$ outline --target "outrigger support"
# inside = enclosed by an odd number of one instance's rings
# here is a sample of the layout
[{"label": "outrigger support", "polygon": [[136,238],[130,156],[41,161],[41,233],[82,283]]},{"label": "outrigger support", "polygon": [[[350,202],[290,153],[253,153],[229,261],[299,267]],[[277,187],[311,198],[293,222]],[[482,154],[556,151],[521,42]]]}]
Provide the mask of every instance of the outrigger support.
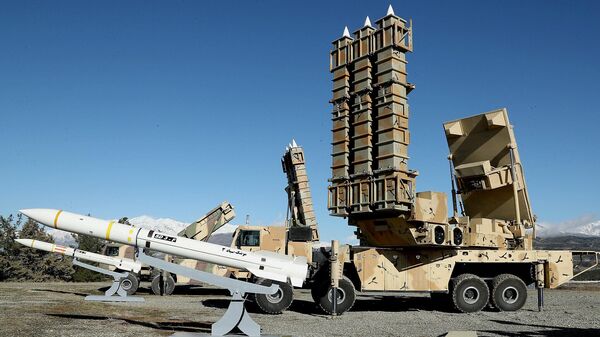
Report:
[{"label": "outrigger support", "polygon": [[149,256],[140,250],[138,253],[137,259],[141,262],[166,271],[216,286],[221,288],[228,289],[232,297],[228,308],[224,315],[216,322],[212,324],[211,331],[211,336],[223,336],[230,332],[237,327],[240,331],[249,336],[261,336],[260,325],[255,322],[249,315],[244,306],[245,298],[247,293],[266,294],[275,294],[279,289],[279,285],[273,284],[269,287],[219,276],[210,273],[189,268]]},{"label": "outrigger support", "polygon": [[110,288],[106,290],[104,295],[90,295],[85,297],[86,301],[118,302],[145,302],[144,297],[128,296],[126,291],[120,287],[122,280],[127,278],[129,273],[127,272],[117,272],[111,271],[79,261],[76,257],[72,260],[74,265],[102,274],[113,277],[113,282]]}]

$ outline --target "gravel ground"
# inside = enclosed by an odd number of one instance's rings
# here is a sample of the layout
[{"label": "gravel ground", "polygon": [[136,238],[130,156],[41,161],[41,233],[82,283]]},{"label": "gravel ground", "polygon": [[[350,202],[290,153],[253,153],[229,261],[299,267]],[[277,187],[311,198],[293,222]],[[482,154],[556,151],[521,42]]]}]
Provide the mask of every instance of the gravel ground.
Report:
[{"label": "gravel ground", "polygon": [[[306,291],[296,291],[296,300],[290,309],[282,315],[274,316],[252,313],[252,317],[262,326],[263,333],[286,336],[440,336],[451,330],[476,330],[480,336],[600,336],[600,286],[582,286],[573,286],[559,290],[545,290],[546,302],[545,311],[537,312],[535,292],[530,290],[528,303],[521,311],[509,313],[488,311],[472,314],[461,314],[442,310],[427,297],[419,298],[387,298],[359,297],[352,311],[335,318],[319,314]],[[146,289],[141,289],[139,294],[147,299],[145,303],[97,303],[84,301],[83,296],[90,294],[101,294],[107,283],[0,283],[0,336],[166,336],[179,331],[210,333],[210,324],[221,316],[228,304],[225,292],[218,289],[195,287],[184,287],[177,290],[175,295],[164,297],[150,295]]]}]

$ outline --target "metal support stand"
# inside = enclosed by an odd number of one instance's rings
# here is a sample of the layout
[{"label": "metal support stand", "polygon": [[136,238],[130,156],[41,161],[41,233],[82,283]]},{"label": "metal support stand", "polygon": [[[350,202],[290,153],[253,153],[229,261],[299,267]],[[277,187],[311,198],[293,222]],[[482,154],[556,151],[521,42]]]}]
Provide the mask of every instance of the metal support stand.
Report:
[{"label": "metal support stand", "polygon": [[126,291],[120,287],[121,281],[122,279],[127,278],[128,274],[127,272],[120,273],[111,271],[98,267],[84,263],[75,258],[73,260],[73,264],[83,268],[109,276],[113,277],[113,282],[110,288],[106,290],[104,296],[98,295],[90,295],[85,297],[86,301],[120,302],[142,302],[146,301],[142,297],[128,296]]},{"label": "metal support stand", "polygon": [[544,288],[542,287],[538,287],[537,291],[538,305],[538,310],[539,312],[543,311],[544,301]]},{"label": "metal support stand", "polygon": [[342,274],[338,259],[339,249],[339,244],[338,240],[332,240],[331,245],[330,266],[330,274],[331,288],[332,310],[332,317],[337,315],[338,294],[339,282]]},{"label": "metal support stand", "polygon": [[[269,287],[219,276],[210,273],[189,268],[176,264],[151,257],[140,251],[138,253],[138,261],[172,273],[183,276],[222,288],[228,289],[232,297],[228,308],[224,315],[217,322],[213,323],[211,330],[211,335],[216,336],[223,336],[230,332],[236,327],[241,331],[248,336],[261,336],[260,327],[249,315],[244,306],[246,293],[267,294],[275,294],[279,289],[279,285],[273,284]],[[190,336],[193,334],[185,333],[177,333],[172,336]]]},{"label": "metal support stand", "polygon": [[539,262],[535,265],[536,271],[536,278],[537,298],[538,310],[539,312],[543,311],[544,301],[544,295],[543,293],[545,285],[544,274],[545,276],[545,271],[544,262],[542,261],[537,261]]}]

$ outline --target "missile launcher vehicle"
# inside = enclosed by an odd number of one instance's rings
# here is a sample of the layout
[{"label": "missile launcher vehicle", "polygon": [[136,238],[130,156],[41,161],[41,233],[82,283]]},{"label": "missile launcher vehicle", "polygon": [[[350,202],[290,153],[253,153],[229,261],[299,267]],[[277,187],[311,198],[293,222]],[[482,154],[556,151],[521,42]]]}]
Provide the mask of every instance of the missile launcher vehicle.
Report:
[{"label": "missile launcher vehicle", "polygon": [[[356,294],[393,295],[403,293],[430,293],[432,298],[450,302],[457,311],[476,312],[490,305],[501,311],[516,311],[526,303],[528,284],[538,287],[538,306],[543,306],[543,288],[555,288],[599,263],[596,252],[534,250],[535,224],[516,139],[505,108],[443,123],[443,128],[448,143],[452,190],[451,197],[452,213],[449,217],[447,193],[431,191],[416,192],[417,171],[409,168],[408,148],[410,143],[408,94],[416,87],[408,81],[406,54],[413,51],[412,22],[397,17],[391,7],[373,28],[368,16],[363,27],[351,35],[346,27],[341,38],[334,41],[330,56],[330,70],[333,75],[332,120],[332,175],[328,189],[328,208],[331,216],[347,218],[349,226],[355,227],[359,246],[341,246],[336,261],[342,271],[335,288],[329,249],[313,249],[314,242],[319,238],[311,202],[306,202],[297,196],[310,195],[302,150],[294,143],[287,147],[283,162],[288,181],[289,219],[286,227],[239,227],[232,246],[244,250],[267,250],[295,256],[306,256],[310,266],[305,286],[310,287],[313,299],[327,313],[340,314],[352,308]],[[273,298],[267,312],[276,313],[286,309],[291,300]],[[574,270],[574,260],[588,261],[587,267]],[[234,271],[233,275],[252,279],[249,273],[239,274]],[[301,158],[302,167],[294,167],[295,158]],[[301,173],[296,177],[294,169]]]}]

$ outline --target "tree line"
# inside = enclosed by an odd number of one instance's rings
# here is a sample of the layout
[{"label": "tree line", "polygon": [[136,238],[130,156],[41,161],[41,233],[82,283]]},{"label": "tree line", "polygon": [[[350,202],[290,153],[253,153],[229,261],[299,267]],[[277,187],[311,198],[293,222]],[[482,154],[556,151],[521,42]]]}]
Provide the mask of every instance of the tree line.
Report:
[{"label": "tree line", "polygon": [[[32,281],[37,282],[58,281],[88,282],[106,280],[105,276],[80,267],[72,266],[72,258],[57,254],[30,248],[17,243],[14,239],[21,238],[32,239],[51,243],[55,243],[54,239],[51,234],[46,233],[43,226],[30,219],[24,220],[21,214],[16,217],[10,215],[6,217],[0,216],[0,281]],[[90,236],[73,234],[78,249],[99,253],[104,245],[102,240]]]}]

